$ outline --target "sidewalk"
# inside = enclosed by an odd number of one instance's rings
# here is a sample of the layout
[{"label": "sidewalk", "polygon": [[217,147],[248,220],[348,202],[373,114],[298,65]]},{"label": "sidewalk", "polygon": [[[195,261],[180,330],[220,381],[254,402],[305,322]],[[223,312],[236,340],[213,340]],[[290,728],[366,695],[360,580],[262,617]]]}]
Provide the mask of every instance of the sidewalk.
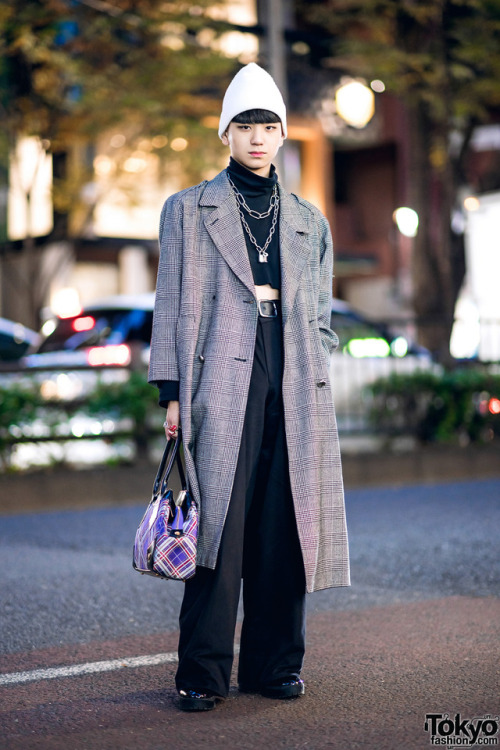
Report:
[{"label": "sidewalk", "polygon": [[[351,750],[421,750],[432,747],[429,734],[424,728],[426,713],[460,715],[460,721],[499,715],[498,639],[500,628],[500,601],[493,598],[451,597],[417,603],[393,605],[352,612],[324,613],[311,617],[308,624],[308,649],[303,674],[307,687],[305,697],[291,701],[275,701],[232,691],[228,700],[214,711],[206,714],[185,714],[178,711],[172,681],[176,665],[120,670],[110,673],[49,680],[1,689],[0,730],[4,750],[119,750],[187,748],[191,750],[264,750],[272,749]],[[173,636],[137,637],[100,645],[99,659],[158,652],[170,648],[175,640]],[[92,643],[73,655],[74,661],[89,660]],[[39,659],[46,665],[62,657],[53,649]],[[8,671],[12,657],[0,660],[2,671]]]}]

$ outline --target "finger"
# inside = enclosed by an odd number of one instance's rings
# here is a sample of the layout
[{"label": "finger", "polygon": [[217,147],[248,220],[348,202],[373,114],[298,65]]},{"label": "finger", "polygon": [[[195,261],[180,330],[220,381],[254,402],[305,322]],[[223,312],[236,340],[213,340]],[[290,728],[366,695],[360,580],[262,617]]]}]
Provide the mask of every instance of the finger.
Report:
[{"label": "finger", "polygon": [[178,428],[176,424],[172,424],[168,426],[167,430],[169,437],[173,438],[177,438],[178,432]]}]

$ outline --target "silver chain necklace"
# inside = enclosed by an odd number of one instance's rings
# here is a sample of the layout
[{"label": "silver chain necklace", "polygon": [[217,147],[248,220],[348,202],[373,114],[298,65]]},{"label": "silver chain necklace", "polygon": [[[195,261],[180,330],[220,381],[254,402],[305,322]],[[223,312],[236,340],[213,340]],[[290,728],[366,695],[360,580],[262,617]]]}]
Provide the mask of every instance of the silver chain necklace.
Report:
[{"label": "silver chain necklace", "polygon": [[[268,210],[265,212],[260,213],[250,208],[247,204],[242,194],[236,187],[229,175],[227,175],[235,196],[241,221],[244,228],[248,235],[250,241],[259,253],[259,262],[263,263],[267,262],[268,255],[267,250],[275,232],[277,224],[279,209],[279,193],[276,184],[274,185]],[[256,239],[252,233],[244,214],[243,209],[254,219],[261,219],[268,218],[274,211],[268,237],[262,247],[258,244]]]},{"label": "silver chain necklace", "polygon": [[269,217],[277,201],[279,201],[279,197],[276,183],[273,187],[269,208],[264,212],[260,213],[250,208],[246,202],[244,197],[240,191],[239,192],[228,173],[228,179],[234,191],[236,199],[240,207],[244,209],[252,218],[260,220]]}]

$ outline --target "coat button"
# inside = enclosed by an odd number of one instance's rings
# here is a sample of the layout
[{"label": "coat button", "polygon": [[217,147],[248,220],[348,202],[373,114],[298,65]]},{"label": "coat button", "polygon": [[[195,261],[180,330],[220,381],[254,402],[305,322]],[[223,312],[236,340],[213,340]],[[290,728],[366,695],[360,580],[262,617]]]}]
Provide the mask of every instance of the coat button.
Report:
[{"label": "coat button", "polygon": [[203,363],[205,360],[205,358],[201,353],[198,357],[199,361]]},{"label": "coat button", "polygon": [[326,386],[326,380],[323,379],[319,381],[316,384],[318,388],[322,388]]}]

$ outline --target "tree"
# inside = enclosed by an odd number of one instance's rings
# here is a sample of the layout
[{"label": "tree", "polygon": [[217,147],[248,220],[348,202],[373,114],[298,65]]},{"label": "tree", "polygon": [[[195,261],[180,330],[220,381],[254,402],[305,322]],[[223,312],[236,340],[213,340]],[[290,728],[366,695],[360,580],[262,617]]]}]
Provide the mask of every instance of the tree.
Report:
[{"label": "tree", "polygon": [[[40,161],[50,152],[54,166],[54,228],[50,238],[67,237],[68,231],[67,214],[80,202],[82,185],[92,177],[82,164],[78,172],[68,169],[68,155],[75,142],[92,143],[98,134],[119,124],[126,124],[128,153],[132,153],[141,139],[160,135],[192,134],[201,147],[184,155],[185,174],[199,173],[199,164],[188,159],[190,154],[203,155],[202,117],[216,113],[216,102],[234,62],[215,50],[212,41],[225,26],[212,20],[208,13],[210,1],[200,0],[195,4],[157,0],[13,0],[0,6],[0,118],[2,125],[0,148],[0,174],[5,178],[9,157],[14,170],[16,146],[22,136],[37,136]],[[31,304],[30,324],[37,325],[37,313],[47,290],[39,277],[38,256],[30,227],[21,251],[26,260],[26,273],[21,280]],[[29,205],[33,188],[33,180],[23,188]],[[167,153],[160,137],[156,148],[159,155]],[[12,247],[4,236],[2,246],[4,256]]]},{"label": "tree", "polygon": [[[438,355],[444,363],[449,359],[449,342],[456,300],[464,275],[463,237],[452,230],[451,217],[454,210],[459,210],[459,188],[466,183],[466,166],[472,134],[477,125],[490,120],[492,113],[500,107],[500,8],[497,0],[326,0],[319,2],[298,2],[298,13],[311,27],[331,32],[330,53],[336,66],[351,73],[383,79],[388,91],[401,98],[408,108],[412,159],[411,172],[411,204],[419,215],[420,223],[414,249],[413,268],[414,305],[421,342]],[[451,149],[451,135],[460,146]]]}]

